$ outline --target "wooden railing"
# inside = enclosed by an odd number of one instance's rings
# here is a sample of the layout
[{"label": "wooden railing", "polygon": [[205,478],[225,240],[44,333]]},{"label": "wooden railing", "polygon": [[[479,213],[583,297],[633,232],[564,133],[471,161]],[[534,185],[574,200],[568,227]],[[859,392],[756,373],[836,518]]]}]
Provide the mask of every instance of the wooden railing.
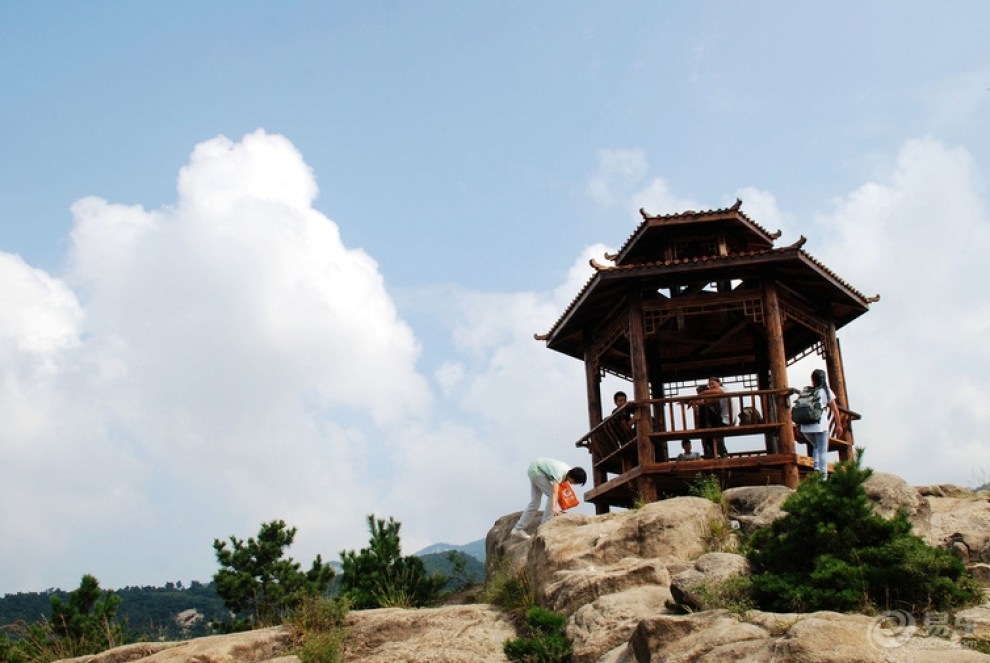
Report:
[{"label": "wooden railing", "polygon": [[[730,452],[727,456],[739,456],[777,453],[777,441],[783,427],[793,425],[789,420],[779,421],[775,398],[787,394],[787,389],[725,392],[722,396],[715,397],[728,407],[729,425],[715,427],[699,425],[697,407],[710,397],[693,395],[629,402],[579,439],[575,446],[589,448],[597,464],[612,464],[617,458],[636,454],[635,432],[631,425],[650,417],[650,438],[657,450],[655,460],[660,463],[668,460],[667,443],[673,440],[691,439],[720,438],[762,434],[766,438],[761,449]],[[841,460],[847,459],[851,445],[851,422],[860,419],[859,413],[839,407],[844,429],[842,436],[835,436],[835,421],[830,421],[830,451],[839,451]],[[805,442],[798,432],[796,442]]]},{"label": "wooden railing", "polygon": [[[785,394],[787,390],[753,390],[728,392],[716,397],[693,395],[630,402],[607,418],[577,441],[576,446],[589,448],[598,464],[610,464],[618,457],[636,452],[635,433],[627,422],[629,413],[633,414],[632,420],[634,424],[649,417],[651,431],[648,435],[658,450],[656,462],[667,461],[666,445],[671,440],[764,434],[772,437],[764,443],[763,449],[743,452],[747,455],[776,452],[770,446],[775,445],[781,427],[790,423],[776,421],[777,407],[772,404],[774,397]],[[718,400],[728,409],[729,425],[713,427],[700,425],[697,408],[710,399]]]},{"label": "wooden railing", "polygon": [[[838,407],[843,428],[841,436],[837,434],[837,421],[828,413],[829,444],[828,451],[839,451],[840,460],[848,460],[852,458],[852,422],[860,420],[861,414],[840,406]],[[811,443],[796,429],[796,442],[807,445],[808,455],[811,455]]]},{"label": "wooden railing", "polygon": [[654,435],[673,438],[686,433],[695,433],[704,428],[697,425],[697,407],[707,402],[716,400],[727,406],[729,423],[727,427],[778,426],[776,419],[776,407],[771,405],[772,398],[786,393],[786,390],[754,390],[727,392],[718,397],[693,395],[649,400],[642,402],[657,414],[653,416],[658,425],[654,427]]},{"label": "wooden railing", "polygon": [[[804,439],[790,420],[787,407],[778,407],[788,390],[755,390],[723,393],[732,423],[724,426],[700,426],[695,407],[707,397],[695,395],[629,402],[579,439],[575,445],[591,449],[595,485],[585,493],[587,500],[628,507],[635,492],[645,487],[636,482],[651,477],[645,488],[675,493],[698,474],[719,472],[732,477],[736,485],[762,485],[768,481],[795,487],[800,474],[813,472],[810,445],[804,455]],[[858,413],[839,407],[843,430],[841,436],[836,436],[835,422],[830,420],[829,451],[838,452],[840,462],[853,457],[852,422],[861,419]],[[678,442],[684,439],[701,440],[694,450],[708,454],[696,460],[676,461]],[[792,429],[799,449],[784,450]],[[730,448],[719,449],[718,438],[735,440]],[[632,426],[644,426],[637,431]]]}]

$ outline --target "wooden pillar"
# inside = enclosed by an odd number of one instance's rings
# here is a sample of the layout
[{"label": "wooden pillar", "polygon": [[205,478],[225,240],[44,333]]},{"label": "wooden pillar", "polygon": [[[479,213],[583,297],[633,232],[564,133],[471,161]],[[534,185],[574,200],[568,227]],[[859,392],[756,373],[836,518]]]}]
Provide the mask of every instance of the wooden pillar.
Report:
[{"label": "wooden pillar", "polygon": [[589,430],[601,423],[603,419],[603,413],[601,397],[601,383],[600,368],[596,357],[590,355],[586,349],[584,359],[588,412]]},{"label": "wooden pillar", "polygon": [[[642,295],[637,286],[629,295],[628,322],[631,366],[635,401],[642,403],[637,409],[636,434],[638,463],[641,468],[654,462],[652,442],[649,437],[652,427],[650,408],[647,402],[650,396],[648,364],[646,354],[646,345]],[[654,502],[657,497],[655,485],[648,476],[642,476],[638,482],[640,497],[647,502]]]},{"label": "wooden pillar", "polygon": [[[764,281],[763,289],[764,305],[764,322],[767,332],[767,346],[770,369],[770,381],[772,389],[788,389],[786,354],[783,335],[783,317],[775,282],[769,279]],[[776,412],[778,423],[783,423],[779,441],[780,452],[786,454],[795,454],[795,438],[790,418],[790,409],[786,394],[775,397]],[[784,475],[784,482],[788,487],[796,488],[799,478],[796,462],[785,466]]]},{"label": "wooden pillar", "polygon": [[[840,346],[837,336],[834,320],[829,320],[827,332],[824,340],[825,358],[829,386],[835,394],[840,406],[848,408],[849,403]],[[853,452],[854,440],[850,421],[843,424],[846,429],[843,437],[850,444],[840,448],[839,453],[840,462],[853,459]]]},{"label": "wooden pillar", "polygon": [[[585,344],[586,349],[584,359],[588,408],[589,430],[595,428],[603,419],[603,414],[601,402],[601,378],[600,369],[597,359],[587,349],[590,345],[590,340],[586,335]],[[607,475],[605,471],[598,468],[597,464],[600,459],[596,456],[594,451],[589,449],[591,453],[592,478],[595,488],[607,480]],[[597,503],[595,505],[596,513],[600,515],[609,511],[608,505]]]}]

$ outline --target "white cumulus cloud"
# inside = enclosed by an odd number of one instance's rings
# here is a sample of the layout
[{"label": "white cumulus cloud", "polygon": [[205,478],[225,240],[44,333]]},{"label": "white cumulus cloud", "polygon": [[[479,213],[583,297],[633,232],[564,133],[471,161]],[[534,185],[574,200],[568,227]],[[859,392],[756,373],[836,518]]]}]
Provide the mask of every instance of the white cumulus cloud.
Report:
[{"label": "white cumulus cloud", "polygon": [[[4,537],[0,567],[14,573],[27,557],[67,554],[100,560],[96,568],[76,568],[58,581],[71,588],[83,572],[93,572],[107,583],[162,581],[208,570],[212,538],[229,534],[251,535],[262,520],[279,517],[308,530],[314,546],[334,546],[363,529],[363,510],[350,505],[385,508],[375,490],[389,474],[378,463],[399,440],[380,434],[390,421],[414,421],[429,414],[432,400],[427,381],[415,370],[421,347],[409,326],[398,315],[373,258],[342,244],[336,224],[312,206],[317,193],[315,179],[299,153],[285,138],[258,131],[236,143],[220,137],[198,145],[180,174],[178,203],[152,212],[91,197],[76,202],[69,271],[61,280],[30,268],[12,256],[0,256],[7,296],[0,307],[1,397],[0,435],[5,459],[2,481],[19,496],[2,507],[11,536]],[[154,561],[162,575],[134,577],[123,558],[145,555],[141,539],[159,539],[153,534],[122,538],[122,531],[180,531]],[[38,589],[29,577],[15,580],[18,589]]]},{"label": "white cumulus cloud", "polygon": [[986,444],[986,424],[990,411],[990,352],[985,341],[990,334],[990,297],[986,292],[986,256],[990,250],[990,218],[981,195],[984,185],[968,151],[928,138],[908,141],[900,148],[892,170],[836,201],[833,209],[815,219],[813,253],[867,295],[880,294],[882,299],[843,332],[843,348],[853,409],[862,411],[863,421],[856,426],[857,441],[867,448],[867,465],[901,475],[915,483],[934,482],[972,483],[972,471],[990,472],[990,448]]}]

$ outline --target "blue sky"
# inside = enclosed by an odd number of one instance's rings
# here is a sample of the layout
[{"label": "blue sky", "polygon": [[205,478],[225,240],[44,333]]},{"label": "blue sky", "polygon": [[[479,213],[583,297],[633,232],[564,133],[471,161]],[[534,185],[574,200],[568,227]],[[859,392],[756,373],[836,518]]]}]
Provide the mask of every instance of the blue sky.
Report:
[{"label": "blue sky", "polygon": [[990,9],[982,2],[751,3],[435,2],[0,2],[0,369],[0,523],[0,593],[75,586],[85,572],[111,587],[210,578],[213,537],[253,535],[262,521],[281,517],[300,529],[293,555],[304,562],[364,545],[366,513],[399,518],[408,552],[441,540],[457,544],[483,537],[495,519],[525,505],[528,459],[544,454],[587,465],[588,456],[572,446],[586,425],[582,366],[545,349],[531,334],[546,331],[589,276],[587,260],[621,244],[639,222],[638,207],[656,213],[723,207],[742,197],[744,211],[789,243],[805,234],[809,252],[880,304],[841,334],[852,407],[864,415],[855,432],[870,465],[918,483],[979,484],[990,472],[989,297],[985,294],[990,98]]}]

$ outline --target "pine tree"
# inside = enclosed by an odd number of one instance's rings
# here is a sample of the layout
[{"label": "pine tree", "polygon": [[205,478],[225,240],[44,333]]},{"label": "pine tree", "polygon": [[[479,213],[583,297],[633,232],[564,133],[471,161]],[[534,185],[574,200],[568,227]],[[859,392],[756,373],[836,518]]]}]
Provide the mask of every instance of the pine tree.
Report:
[{"label": "pine tree", "polygon": [[0,637],[0,660],[9,663],[28,663],[34,661],[50,661],[100,653],[123,642],[123,627],[115,616],[122,599],[113,592],[100,590],[99,583],[95,576],[83,575],[79,588],[66,595],[50,595],[51,616],[31,624],[22,620],[7,626],[15,638]]},{"label": "pine tree", "polygon": [[754,534],[750,542],[748,555],[756,571],[752,579],[753,597],[762,609],[776,611],[903,609],[919,614],[925,610],[946,610],[973,602],[980,595],[962,563],[947,551],[934,548],[912,533],[911,523],[903,511],[888,520],[875,513],[863,485],[873,471],[861,466],[862,450],[858,450],[855,460],[839,464],[826,482],[816,474],[804,480],[794,494],[781,506],[787,515]]},{"label": "pine tree", "polygon": [[122,641],[122,627],[115,620],[116,613],[122,601],[121,597],[110,591],[101,591],[98,580],[94,576],[87,574],[82,577],[79,588],[70,593],[67,601],[63,601],[58,595],[52,595],[51,602],[52,612],[50,622],[55,634],[71,643],[73,651],[80,653],[92,653],[99,652]]},{"label": "pine tree", "polygon": [[319,596],[326,592],[334,576],[334,570],[317,555],[308,572],[302,572],[300,564],[291,559],[283,557],[285,549],[292,545],[297,529],[289,527],[281,520],[261,524],[257,539],[249,538],[246,542],[233,536],[229,537],[230,547],[218,538],[213,545],[221,568],[213,577],[217,592],[231,612],[253,625],[270,625],[280,623],[289,611],[298,605],[306,596]]},{"label": "pine tree", "polygon": [[371,535],[368,547],[358,551],[341,551],[342,572],[340,589],[355,610],[381,607],[420,607],[435,601],[447,580],[440,574],[428,575],[422,561],[414,556],[402,557],[399,533],[401,524],[390,517],[387,522],[371,514],[367,518]]}]

